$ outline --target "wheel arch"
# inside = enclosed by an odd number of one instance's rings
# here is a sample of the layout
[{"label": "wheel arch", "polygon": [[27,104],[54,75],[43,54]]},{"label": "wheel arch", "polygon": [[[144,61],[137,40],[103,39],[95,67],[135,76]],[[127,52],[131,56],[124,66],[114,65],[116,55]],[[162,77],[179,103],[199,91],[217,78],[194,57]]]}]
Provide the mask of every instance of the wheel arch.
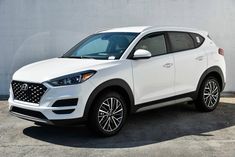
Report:
[{"label": "wheel arch", "polygon": [[134,104],[134,96],[132,91],[130,87],[127,82],[121,79],[112,79],[107,81],[106,81],[97,86],[92,92],[89,96],[89,97],[86,104],[83,117],[86,119],[87,119],[91,108],[93,103],[98,96],[103,92],[107,90],[113,90],[118,92],[123,96],[127,103],[128,112],[131,113],[132,111],[132,107]]},{"label": "wheel arch", "polygon": [[224,87],[225,87],[224,76],[222,71],[220,67],[216,66],[211,66],[213,67],[208,68],[202,75],[197,86],[196,92],[197,94],[195,98],[197,98],[198,93],[203,82],[207,77],[212,76],[216,77],[218,80],[221,87],[221,91],[223,91]]}]

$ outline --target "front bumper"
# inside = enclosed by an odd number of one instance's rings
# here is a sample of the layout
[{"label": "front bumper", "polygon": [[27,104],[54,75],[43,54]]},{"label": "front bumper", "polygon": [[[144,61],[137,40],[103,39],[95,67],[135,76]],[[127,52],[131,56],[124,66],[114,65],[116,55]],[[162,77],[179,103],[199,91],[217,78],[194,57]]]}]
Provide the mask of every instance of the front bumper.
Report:
[{"label": "front bumper", "polygon": [[29,116],[24,114],[20,114],[20,113],[9,110],[10,114],[16,117],[30,121],[34,122],[38,122],[47,124],[52,125],[64,126],[66,125],[83,124],[88,120],[84,117],[72,119],[64,119],[54,120],[50,120],[43,118],[38,118],[33,116]]},{"label": "front bumper", "polygon": [[[92,83],[88,80],[87,81],[82,83],[82,84],[66,86],[54,87],[46,83],[42,84],[47,87],[47,90],[41,98],[40,103],[38,104],[26,102],[15,100],[13,95],[12,88],[10,88],[10,96],[8,101],[9,103],[9,110],[11,114],[17,117],[31,121],[38,122],[46,123],[48,124],[67,123],[79,121],[83,121],[85,120],[84,113],[85,107],[89,96],[93,90],[94,87]],[[78,101],[76,105],[71,106],[67,106],[53,107],[53,104],[58,100],[65,100],[67,99],[78,99]],[[69,111],[67,110],[73,111],[68,113],[59,112],[62,111]]]}]

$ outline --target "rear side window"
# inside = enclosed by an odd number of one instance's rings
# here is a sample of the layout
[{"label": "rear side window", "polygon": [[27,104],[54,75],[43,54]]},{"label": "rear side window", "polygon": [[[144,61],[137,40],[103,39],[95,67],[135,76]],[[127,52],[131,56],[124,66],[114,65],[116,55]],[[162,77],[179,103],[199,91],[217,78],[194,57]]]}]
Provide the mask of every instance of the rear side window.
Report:
[{"label": "rear side window", "polygon": [[204,37],[201,36],[201,35],[194,33],[190,33],[190,34],[194,40],[196,48],[200,46],[201,46],[204,41]]},{"label": "rear side window", "polygon": [[168,33],[171,46],[171,51],[173,52],[186,50],[195,48],[194,41],[192,37],[187,33],[183,32],[170,32]]},{"label": "rear side window", "polygon": [[135,50],[140,49],[144,49],[149,51],[150,53],[151,51],[152,56],[156,56],[160,55],[165,54],[167,53],[165,39],[164,34],[161,34],[157,35],[152,35],[145,37],[144,38],[140,40],[140,42],[136,45]]}]

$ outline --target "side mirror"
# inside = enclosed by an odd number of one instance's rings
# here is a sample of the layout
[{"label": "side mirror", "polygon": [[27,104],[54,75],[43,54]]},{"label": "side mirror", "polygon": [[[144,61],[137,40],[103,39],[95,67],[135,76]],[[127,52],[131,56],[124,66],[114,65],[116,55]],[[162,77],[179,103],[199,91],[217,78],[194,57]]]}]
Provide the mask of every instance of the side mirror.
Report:
[{"label": "side mirror", "polygon": [[152,55],[151,54],[149,51],[143,49],[139,49],[135,51],[133,57],[133,59],[146,59],[151,58]]}]

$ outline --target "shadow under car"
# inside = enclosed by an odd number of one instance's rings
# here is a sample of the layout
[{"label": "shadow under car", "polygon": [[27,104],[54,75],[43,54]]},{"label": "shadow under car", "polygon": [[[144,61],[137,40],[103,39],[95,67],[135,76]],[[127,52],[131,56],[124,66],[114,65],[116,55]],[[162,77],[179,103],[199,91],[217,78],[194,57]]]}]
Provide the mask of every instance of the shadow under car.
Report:
[{"label": "shadow under car", "polygon": [[235,125],[235,104],[229,103],[220,103],[217,108],[217,109],[212,112],[205,113],[199,112],[194,108],[193,104],[180,104],[144,112],[132,115],[128,118],[126,123],[121,131],[117,135],[110,137],[106,138],[95,136],[88,128],[84,126],[64,127],[57,127],[49,126],[47,127],[31,126],[23,130],[24,134],[35,139],[59,145],[74,147],[89,148],[125,148],[134,147],[157,143],[181,137],[189,135],[206,136],[214,136],[208,133],[208,132],[222,129],[233,126]]}]

